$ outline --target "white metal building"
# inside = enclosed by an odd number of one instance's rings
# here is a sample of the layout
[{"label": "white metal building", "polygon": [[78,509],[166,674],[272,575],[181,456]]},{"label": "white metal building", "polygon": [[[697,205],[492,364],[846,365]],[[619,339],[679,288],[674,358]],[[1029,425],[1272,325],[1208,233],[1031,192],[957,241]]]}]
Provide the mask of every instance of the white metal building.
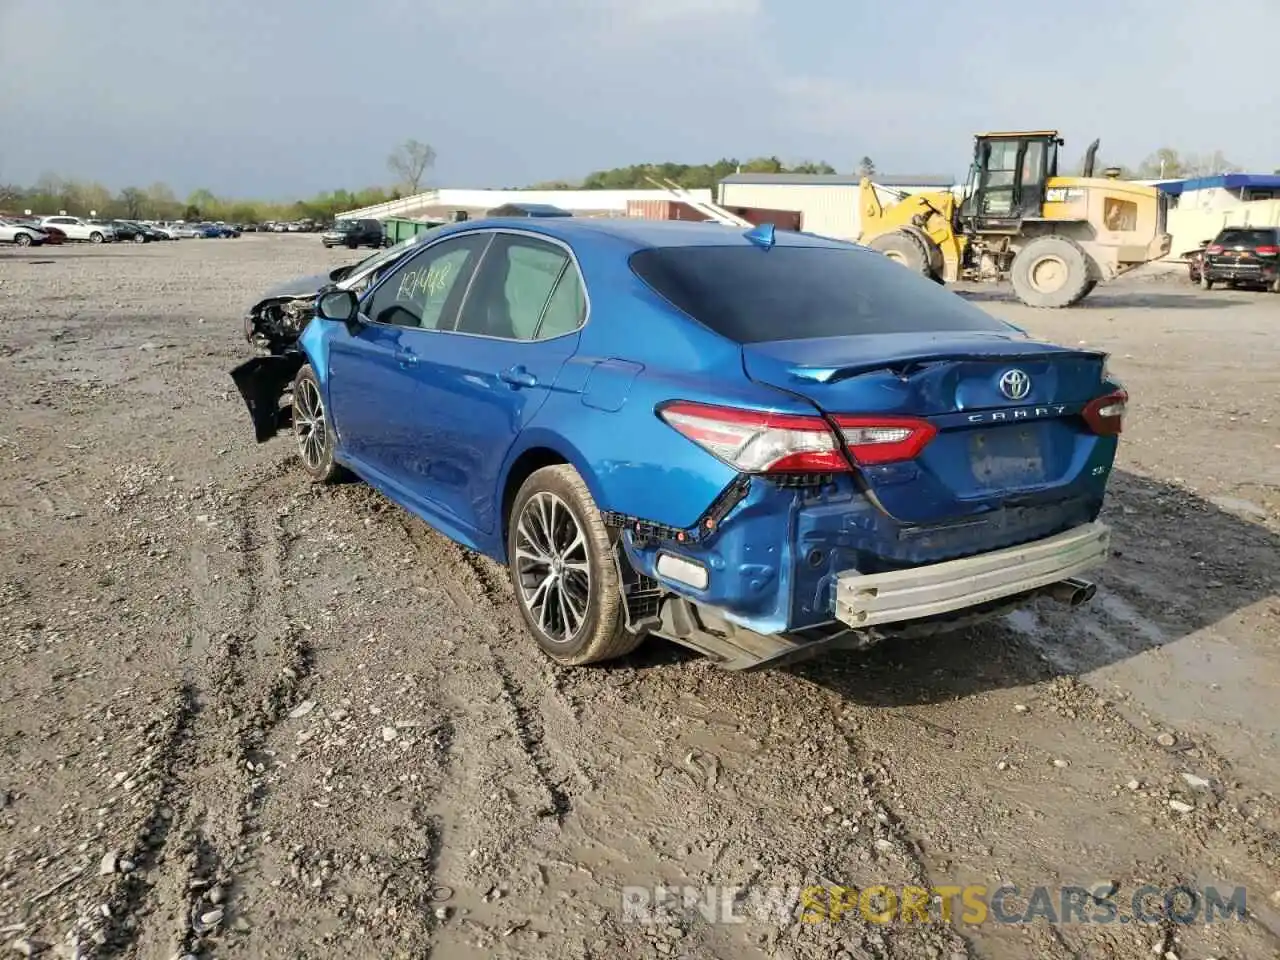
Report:
[{"label": "white metal building", "polygon": [[[802,230],[844,240],[856,240],[860,232],[859,194],[861,178],[856,175],[784,174],[739,173],[728,176],[720,182],[717,203],[727,207],[750,207],[801,212],[803,218]],[[915,176],[911,177],[874,175],[873,180],[877,185],[908,193],[953,189],[954,178],[937,176]]]},{"label": "white metal building", "polygon": [[[588,213],[626,215],[628,200],[669,199],[669,192],[653,189],[612,190],[501,190],[444,188],[424,192],[413,196],[361,209],[343,212],[338,217],[349,218],[371,217],[380,219],[390,217],[414,218],[456,209],[480,212],[510,203],[533,203],[553,205],[577,214]],[[688,191],[697,199],[704,202],[712,200],[710,189]]]}]

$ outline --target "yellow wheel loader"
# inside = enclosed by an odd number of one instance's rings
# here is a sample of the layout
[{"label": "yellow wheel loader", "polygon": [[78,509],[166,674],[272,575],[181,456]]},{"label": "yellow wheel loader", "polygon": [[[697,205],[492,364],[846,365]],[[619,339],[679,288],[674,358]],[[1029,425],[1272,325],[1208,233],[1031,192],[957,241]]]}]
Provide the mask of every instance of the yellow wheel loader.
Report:
[{"label": "yellow wheel loader", "polygon": [[985,133],[977,135],[969,179],[961,195],[954,191],[909,194],[887,189],[863,177],[860,189],[861,243],[938,282],[1010,280],[1018,299],[1032,307],[1066,307],[1078,303],[1100,283],[1168,254],[1172,242],[1167,230],[1168,197],[1153,187],[1117,179],[1120,171],[1108,170],[1103,178],[1093,178],[1098,140],[1089,146],[1081,178],[1058,175],[1058,152],[1064,142],[1055,131]]}]

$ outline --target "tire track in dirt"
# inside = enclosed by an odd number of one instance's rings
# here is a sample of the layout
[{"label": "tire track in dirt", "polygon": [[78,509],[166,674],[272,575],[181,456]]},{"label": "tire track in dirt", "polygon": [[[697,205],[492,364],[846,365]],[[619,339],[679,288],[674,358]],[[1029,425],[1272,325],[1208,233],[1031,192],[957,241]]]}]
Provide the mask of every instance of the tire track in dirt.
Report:
[{"label": "tire track in dirt", "polygon": [[[703,811],[721,805],[723,793],[734,806],[747,798],[725,782],[720,758],[695,749],[671,767],[655,757],[663,778],[682,785],[680,797],[665,796],[647,810],[632,804],[611,807],[613,793],[627,793],[631,772],[618,767],[631,755],[653,755],[645,739],[653,729],[650,709],[646,724],[633,731],[620,727],[609,709],[593,711],[594,685],[603,678],[636,673],[626,665],[600,669],[561,670],[549,664],[529,638],[514,606],[510,586],[496,565],[433,534],[413,518],[398,518],[409,539],[430,563],[434,579],[443,579],[462,616],[480,621],[492,665],[512,703],[512,714],[522,748],[551,799],[553,812],[560,792],[564,799],[555,823],[562,829],[544,838],[542,857],[550,863],[565,863],[587,887],[575,891],[607,907],[592,914],[601,934],[597,949],[639,951],[665,941],[651,929],[618,926],[618,900],[625,864],[582,863],[577,846],[615,843],[630,832],[625,823],[654,815],[688,820],[672,832],[690,841],[705,840],[711,863],[738,850],[740,864],[758,858],[772,860],[779,838],[770,830],[743,839],[739,829],[710,832]],[[928,875],[900,818],[875,793],[874,777],[858,772],[849,789],[865,809],[851,815],[866,819],[875,838],[819,827],[824,814],[815,810],[813,834],[822,834],[807,872],[795,874],[793,880],[842,885],[874,856],[883,859],[890,848],[899,864],[891,870],[902,884],[926,885]],[[936,925],[910,930],[880,929],[848,914],[842,926],[819,930],[813,925],[785,924],[783,929],[759,927],[754,932],[767,943],[793,942],[802,956],[828,956],[845,947],[864,951],[858,955],[892,957],[969,956],[963,937]],[[691,686],[701,694],[707,685],[723,686],[730,701],[743,697],[736,684],[768,685],[769,680],[709,672],[695,661],[676,667],[685,677],[666,675],[645,696],[680,711]],[[681,919],[683,943],[712,951],[741,951],[746,944],[688,914]],[[635,866],[650,863],[649,883],[684,867],[680,857],[656,857],[629,838],[619,849],[645,855]],[[781,874],[762,866],[746,873],[743,896],[768,896],[767,887],[781,882]],[[826,699],[819,697],[801,707],[800,725],[815,731],[831,725]],[[850,757],[846,769],[857,769],[855,741],[833,728],[823,749]],[[566,755],[596,768],[579,777],[577,767],[557,766]],[[601,836],[596,823],[605,812],[618,826]],[[548,729],[546,707],[559,714],[561,723]],[[579,818],[576,797],[582,797],[589,807]],[[538,853],[526,850],[525,859],[537,860]],[[531,691],[546,690],[540,701]],[[563,861],[566,852],[578,861]]]},{"label": "tire track in dirt", "polygon": [[[581,771],[561,768],[559,760],[548,751],[542,713],[528,689],[528,683],[498,650],[511,626],[507,613],[511,600],[511,588],[485,559],[466,549],[445,540],[405,513],[397,511],[397,518],[414,549],[431,562],[434,572],[463,617],[477,620],[485,634],[484,645],[492,667],[499,679],[512,715],[513,725],[522,750],[546,794],[546,803],[537,814],[552,818],[561,825],[573,806],[564,785]],[[493,612],[501,614],[495,621]]]},{"label": "tire track in dirt", "polygon": [[[1086,683],[1048,668],[1033,645],[1023,643],[1020,632],[996,624],[964,634],[844,661],[834,660],[807,668],[808,673],[834,689],[877,695],[886,703],[905,700],[918,691],[906,685],[894,665],[934,655],[938,674],[954,670],[965,654],[994,675],[1018,679],[1018,686],[948,702],[943,689],[928,691],[928,702],[913,706],[850,707],[901,788],[895,803],[908,823],[931,823],[921,850],[932,874],[950,883],[1014,882],[1025,892],[1032,887],[1116,882],[1116,901],[1124,906],[1139,886],[1150,883],[1167,890],[1184,883],[1200,886],[1245,883],[1251,891],[1270,891],[1275,872],[1241,867],[1247,862],[1264,863],[1244,844],[1245,811],[1256,812],[1256,795],[1243,804],[1229,798],[1230,773],[1207,751],[1197,751],[1194,767],[1215,780],[1212,793],[1201,793],[1184,780],[1191,741],[1177,738],[1180,749],[1167,749]],[[1202,950],[1208,955],[1257,955],[1277,947],[1265,917],[1255,916],[1253,924],[1216,924],[1200,927],[1128,925],[988,925],[975,930],[974,948],[987,957],[1022,957],[1030,939],[1038,956],[1122,956],[1176,934],[1179,952]],[[1046,845],[1035,825],[1047,821],[1069,840]],[[1171,812],[1171,801],[1190,804],[1186,814]],[[849,676],[856,664],[868,672],[864,681]]]},{"label": "tire track in dirt", "polygon": [[119,926],[109,934],[110,956],[198,951],[211,937],[216,942],[236,920],[235,892],[239,874],[251,869],[256,837],[254,822],[264,791],[261,775],[270,759],[257,752],[265,735],[281,718],[310,671],[310,646],[290,620],[280,587],[282,565],[288,560],[288,537],[276,513],[277,492],[270,487],[288,473],[278,464],[258,474],[232,495],[210,488],[191,529],[188,631],[189,649],[182,663],[185,709],[180,709],[181,750],[165,772],[164,799],[151,818],[166,824],[154,847],[148,881],[126,881],[130,889],[113,915],[128,923],[140,913],[155,916],[158,920],[132,929]]}]

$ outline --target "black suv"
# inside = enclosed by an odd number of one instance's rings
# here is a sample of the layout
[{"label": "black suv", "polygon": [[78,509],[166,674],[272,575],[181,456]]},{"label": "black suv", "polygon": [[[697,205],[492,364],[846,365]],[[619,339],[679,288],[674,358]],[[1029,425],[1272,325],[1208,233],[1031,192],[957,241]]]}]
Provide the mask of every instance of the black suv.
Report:
[{"label": "black suv", "polygon": [[362,246],[382,247],[387,245],[382,223],[378,219],[368,218],[351,220],[338,220],[331,229],[323,233],[321,238],[324,247],[345,246],[352,249]]},{"label": "black suv", "polygon": [[1210,289],[1216,283],[1223,283],[1229,286],[1245,285],[1265,288],[1280,294],[1280,227],[1241,227],[1225,227],[1204,249],[1199,258],[1198,283],[1204,289]]}]

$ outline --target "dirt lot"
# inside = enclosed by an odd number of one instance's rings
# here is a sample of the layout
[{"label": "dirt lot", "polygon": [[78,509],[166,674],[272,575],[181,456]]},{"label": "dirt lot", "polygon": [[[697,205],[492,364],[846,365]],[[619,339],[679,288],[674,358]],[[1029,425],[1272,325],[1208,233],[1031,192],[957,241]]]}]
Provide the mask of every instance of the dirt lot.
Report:
[{"label": "dirt lot", "polygon": [[[1098,291],[1080,310],[1035,313],[993,292],[971,291],[990,310],[1051,338],[1106,347],[1135,400],[1105,518],[1115,527],[1117,553],[1091,606],[1073,613],[1049,604],[979,630],[761,674],[730,675],[659,641],[614,668],[553,669],[523,634],[502,571],[452,546],[360,484],[313,490],[293,465],[288,441],[257,446],[226,371],[244,355],[239,318],[254,294],[278,281],[352,258],[309,236],[0,252],[0,937],[98,957],[536,957],[1249,958],[1280,956],[1280,648],[1280,297],[1235,291],[1199,293],[1178,276],[1130,280]],[[1250,918],[1206,924],[870,923],[854,909],[836,923],[779,922],[759,911],[716,925],[689,911],[652,926],[622,922],[622,887],[719,884],[753,889],[802,884],[1115,886],[1122,911],[1142,884],[1245,886]]]}]

